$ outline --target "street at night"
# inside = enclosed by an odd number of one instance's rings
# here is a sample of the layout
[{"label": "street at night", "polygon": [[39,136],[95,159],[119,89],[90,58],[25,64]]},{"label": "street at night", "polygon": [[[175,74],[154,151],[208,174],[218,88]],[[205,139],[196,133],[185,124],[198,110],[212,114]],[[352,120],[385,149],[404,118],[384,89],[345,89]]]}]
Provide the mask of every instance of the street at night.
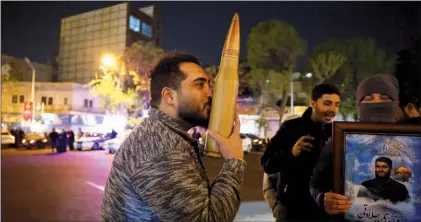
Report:
[{"label": "street at night", "polygon": [[[421,214],[421,144],[421,1],[371,2],[351,2],[249,1],[240,3],[227,1],[186,2],[110,1],[2,1],[1,81],[1,221],[18,222],[217,221],[330,221],[338,216],[348,221],[372,221],[376,218],[386,221],[419,221]],[[203,156],[201,161],[194,154],[196,145]],[[222,158],[211,158],[219,152]]]},{"label": "street at night", "polygon": [[[68,152],[61,154],[52,154],[51,149],[31,150],[10,148],[2,150],[2,159],[1,163],[2,171],[1,181],[2,207],[1,220],[9,222],[18,221],[100,221],[101,206],[104,188],[114,155],[106,154],[102,151]],[[260,153],[250,153],[244,157],[248,165],[245,174],[245,178],[241,192],[242,204],[235,221],[273,221],[269,209],[263,199],[262,190],[262,181],[263,171],[259,165]],[[222,165],[223,160],[203,157],[209,178],[213,179],[218,173]]]}]

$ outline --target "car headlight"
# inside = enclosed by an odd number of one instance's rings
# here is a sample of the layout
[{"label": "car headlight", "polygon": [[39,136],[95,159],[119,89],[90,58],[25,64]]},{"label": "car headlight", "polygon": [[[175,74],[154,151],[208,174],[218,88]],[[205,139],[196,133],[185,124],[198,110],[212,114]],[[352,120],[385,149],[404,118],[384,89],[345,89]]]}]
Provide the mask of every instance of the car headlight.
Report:
[{"label": "car headlight", "polygon": [[259,140],[258,139],[254,139],[253,142],[258,142]]},{"label": "car headlight", "polygon": [[30,140],[31,145],[33,143],[35,143],[35,140]]},{"label": "car headlight", "polygon": [[42,142],[46,143],[48,140],[47,139],[43,139]]},{"label": "car headlight", "polygon": [[259,141],[259,144],[262,144],[262,141]]},{"label": "car headlight", "polygon": [[22,143],[26,143],[26,140],[24,139],[23,138]]}]

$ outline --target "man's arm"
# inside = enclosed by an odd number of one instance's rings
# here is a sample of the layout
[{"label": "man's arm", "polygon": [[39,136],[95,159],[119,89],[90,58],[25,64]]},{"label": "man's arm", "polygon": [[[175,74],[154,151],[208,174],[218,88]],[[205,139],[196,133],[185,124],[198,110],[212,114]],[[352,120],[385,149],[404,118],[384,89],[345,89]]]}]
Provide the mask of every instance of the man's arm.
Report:
[{"label": "man's arm", "polygon": [[276,187],[277,189],[278,174],[273,174],[269,175],[265,173],[264,172],[263,183],[263,196],[272,212],[273,216],[278,220],[276,221],[285,221],[286,219],[286,210],[285,208],[278,199],[277,196],[277,192]]},{"label": "man's arm", "polygon": [[160,219],[164,221],[233,221],[240,206],[240,195],[239,191],[243,181],[244,170],[246,166],[246,162],[236,159],[226,160],[219,174],[209,188],[207,184],[200,174],[196,166],[192,163],[191,156],[186,153],[179,153],[165,152],[141,164],[139,169],[136,170],[132,176],[133,186],[136,191],[142,198],[157,214]]},{"label": "man's arm", "polygon": [[281,164],[286,155],[290,155],[290,151],[289,147],[284,147],[288,145],[287,141],[289,141],[286,121],[281,126],[274,137],[270,141],[265,151],[263,156],[261,158],[261,164],[263,168],[265,173],[269,174],[273,174],[281,171]]},{"label": "man's arm", "polygon": [[329,140],[322,151],[322,152],[314,169],[310,182],[310,192],[313,198],[320,207],[324,208],[324,197],[325,193],[330,191],[331,189],[332,177],[331,173],[332,169],[331,166],[333,146],[331,140]]}]

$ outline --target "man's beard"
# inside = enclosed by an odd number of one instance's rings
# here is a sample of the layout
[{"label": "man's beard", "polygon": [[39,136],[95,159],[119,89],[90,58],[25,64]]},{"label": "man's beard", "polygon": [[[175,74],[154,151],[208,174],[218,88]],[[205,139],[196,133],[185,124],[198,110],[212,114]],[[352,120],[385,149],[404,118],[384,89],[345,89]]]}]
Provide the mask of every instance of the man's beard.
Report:
[{"label": "man's beard", "polygon": [[378,173],[375,174],[376,179],[385,180],[389,179],[391,175],[391,172],[390,172],[388,173],[387,173],[383,176],[378,175]]},{"label": "man's beard", "polygon": [[178,115],[181,119],[194,126],[198,126],[206,128],[208,127],[210,115],[210,109],[207,108],[207,106],[211,107],[210,102],[207,103],[202,105],[201,108],[195,108],[187,102],[183,102],[179,108],[178,111]]},{"label": "man's beard", "polygon": [[333,119],[334,117],[335,119],[336,113],[332,111],[327,111],[325,112],[321,111],[316,105],[315,110],[312,111],[317,115],[318,119],[323,123],[328,121],[325,120],[325,117],[331,117]]}]

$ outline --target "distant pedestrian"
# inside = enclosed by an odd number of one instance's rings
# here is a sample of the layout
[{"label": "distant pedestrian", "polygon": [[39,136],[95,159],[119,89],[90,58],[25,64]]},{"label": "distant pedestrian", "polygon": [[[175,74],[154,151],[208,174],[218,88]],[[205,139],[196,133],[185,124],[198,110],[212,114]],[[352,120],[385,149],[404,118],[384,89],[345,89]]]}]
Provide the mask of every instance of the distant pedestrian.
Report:
[{"label": "distant pedestrian", "polygon": [[67,148],[67,135],[65,130],[63,129],[61,133],[59,135],[58,143],[58,147],[57,149],[58,153],[66,152]]},{"label": "distant pedestrian", "polygon": [[51,133],[49,135],[50,143],[51,149],[52,147],[52,152],[54,152],[54,149],[57,149],[58,143],[59,134],[56,132],[55,128],[53,128]]},{"label": "distant pedestrian", "polygon": [[110,138],[113,139],[117,137],[117,133],[113,128],[111,134]]},{"label": "distant pedestrian", "polygon": [[75,135],[73,131],[71,129],[67,132],[68,136],[68,140],[69,150],[71,151],[75,150],[74,149]]}]

